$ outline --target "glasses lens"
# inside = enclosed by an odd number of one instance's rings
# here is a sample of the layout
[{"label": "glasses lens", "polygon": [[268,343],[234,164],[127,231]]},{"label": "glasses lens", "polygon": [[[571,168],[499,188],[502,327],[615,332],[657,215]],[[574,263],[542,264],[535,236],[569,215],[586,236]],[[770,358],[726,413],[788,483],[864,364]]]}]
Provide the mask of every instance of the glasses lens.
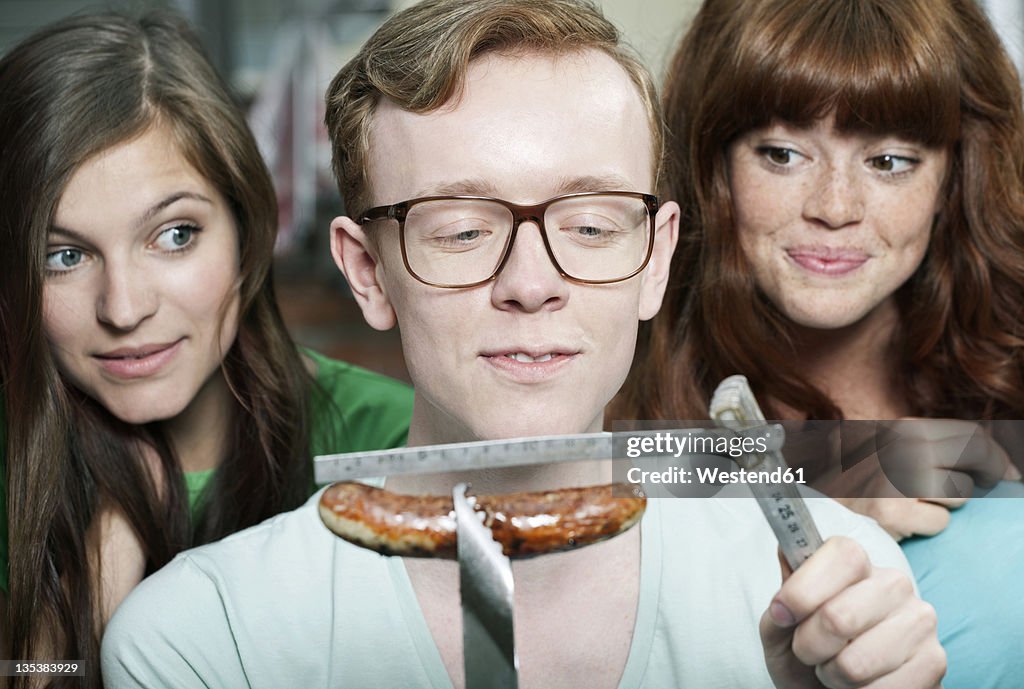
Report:
[{"label": "glasses lens", "polygon": [[651,224],[647,206],[641,198],[615,195],[593,195],[561,199],[548,207],[544,220],[552,252],[564,272],[577,279],[595,281],[616,280],[632,275],[642,267],[647,259],[650,244]]},{"label": "glasses lens", "polygon": [[513,217],[510,211],[500,204],[485,200],[469,199],[444,199],[418,203],[409,209],[405,222],[405,241],[406,255],[410,270],[422,280],[439,285],[467,285],[485,280],[493,273],[501,259],[512,228]]}]

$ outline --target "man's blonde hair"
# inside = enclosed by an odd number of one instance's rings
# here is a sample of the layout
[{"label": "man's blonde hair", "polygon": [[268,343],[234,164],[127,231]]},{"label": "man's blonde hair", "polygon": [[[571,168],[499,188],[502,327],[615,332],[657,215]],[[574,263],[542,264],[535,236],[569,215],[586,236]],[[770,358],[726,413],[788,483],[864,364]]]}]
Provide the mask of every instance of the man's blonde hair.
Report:
[{"label": "man's blonde hair", "polygon": [[661,177],[664,133],[656,89],[650,73],[632,50],[622,43],[619,32],[593,3],[583,0],[426,0],[391,17],[368,40],[357,55],[339,71],[327,91],[325,120],[332,144],[333,169],[348,215],[358,221],[370,205],[368,149],[373,112],[383,96],[409,112],[424,113],[438,109],[460,94],[469,64],[480,56],[495,52],[561,54],[589,49],[600,50],[614,59],[634,81],[649,118],[653,145],[655,189]]}]

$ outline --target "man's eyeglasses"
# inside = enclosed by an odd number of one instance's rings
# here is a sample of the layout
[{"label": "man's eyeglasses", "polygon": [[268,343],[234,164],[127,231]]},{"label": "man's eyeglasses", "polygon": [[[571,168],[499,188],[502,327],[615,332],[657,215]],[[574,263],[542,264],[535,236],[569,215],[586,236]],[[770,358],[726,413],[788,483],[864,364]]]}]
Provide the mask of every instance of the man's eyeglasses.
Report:
[{"label": "man's eyeglasses", "polygon": [[651,256],[658,200],[654,195],[625,191],[568,193],[535,205],[519,205],[495,198],[475,196],[441,196],[423,197],[370,209],[363,216],[361,222],[392,219],[398,222],[402,255],[407,271],[420,282],[440,288],[462,288],[476,286],[495,279],[506,263],[521,223],[529,221],[538,225],[549,258],[563,278],[583,284],[607,284],[629,279],[643,270]]}]

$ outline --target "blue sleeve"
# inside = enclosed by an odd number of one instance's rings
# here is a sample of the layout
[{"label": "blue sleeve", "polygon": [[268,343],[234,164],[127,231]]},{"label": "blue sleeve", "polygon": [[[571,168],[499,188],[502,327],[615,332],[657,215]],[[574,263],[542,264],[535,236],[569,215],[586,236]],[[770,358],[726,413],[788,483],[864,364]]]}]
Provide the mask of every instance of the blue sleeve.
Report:
[{"label": "blue sleeve", "polygon": [[944,689],[1001,689],[1020,686],[1024,672],[1024,600],[1019,591],[1021,574],[1024,570],[1024,483],[1003,481],[983,497],[975,497],[953,512],[947,529],[935,536],[908,539],[901,544],[917,579],[922,598],[934,606],[937,612],[939,639],[947,653],[948,670],[943,682]]}]

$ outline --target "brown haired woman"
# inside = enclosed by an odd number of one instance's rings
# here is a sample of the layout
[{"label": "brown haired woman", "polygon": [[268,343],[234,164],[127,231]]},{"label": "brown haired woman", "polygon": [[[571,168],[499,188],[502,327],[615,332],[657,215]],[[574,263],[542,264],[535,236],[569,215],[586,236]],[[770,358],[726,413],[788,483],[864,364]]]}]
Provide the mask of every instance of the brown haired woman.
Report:
[{"label": "brown haired woman", "polygon": [[[1024,419],[1024,120],[1019,79],[983,13],[972,0],[706,0],[674,58],[665,96],[670,142],[671,191],[683,209],[682,230],[665,304],[640,349],[632,381],[610,418],[707,419],[709,397],[720,379],[739,372],[748,377],[770,418],[809,419],[950,419],[908,426],[934,467],[920,473],[951,478],[963,487],[1020,477],[1001,446],[969,420]],[[943,533],[903,542],[925,599],[935,605],[950,664],[945,687],[1005,687],[1021,681],[1024,614],[1015,588],[1024,565],[1024,500],[975,500],[951,515],[947,508],[963,500],[871,499],[885,478],[877,472],[847,504],[878,519],[894,536]],[[1003,482],[993,494],[1023,495],[1020,482]],[[947,471],[959,460],[965,471]]]},{"label": "brown haired woman", "polygon": [[[0,385],[6,420],[0,419],[0,461],[4,461],[6,510],[0,511],[0,580],[7,595],[3,629],[10,659],[77,660],[86,674],[85,686],[99,686],[98,637],[117,604],[139,580],[187,547],[223,536],[301,504],[312,492],[311,454],[391,446],[404,442],[412,396],[403,384],[297,349],[288,337],[275,302],[270,274],[277,216],[273,187],[245,121],[183,21],[157,13],[134,20],[120,15],[82,16],[47,27],[0,59],[0,140],[5,142],[0,164]],[[54,678],[51,686],[80,685],[81,678]],[[22,677],[15,684],[37,686],[32,678]]]}]

